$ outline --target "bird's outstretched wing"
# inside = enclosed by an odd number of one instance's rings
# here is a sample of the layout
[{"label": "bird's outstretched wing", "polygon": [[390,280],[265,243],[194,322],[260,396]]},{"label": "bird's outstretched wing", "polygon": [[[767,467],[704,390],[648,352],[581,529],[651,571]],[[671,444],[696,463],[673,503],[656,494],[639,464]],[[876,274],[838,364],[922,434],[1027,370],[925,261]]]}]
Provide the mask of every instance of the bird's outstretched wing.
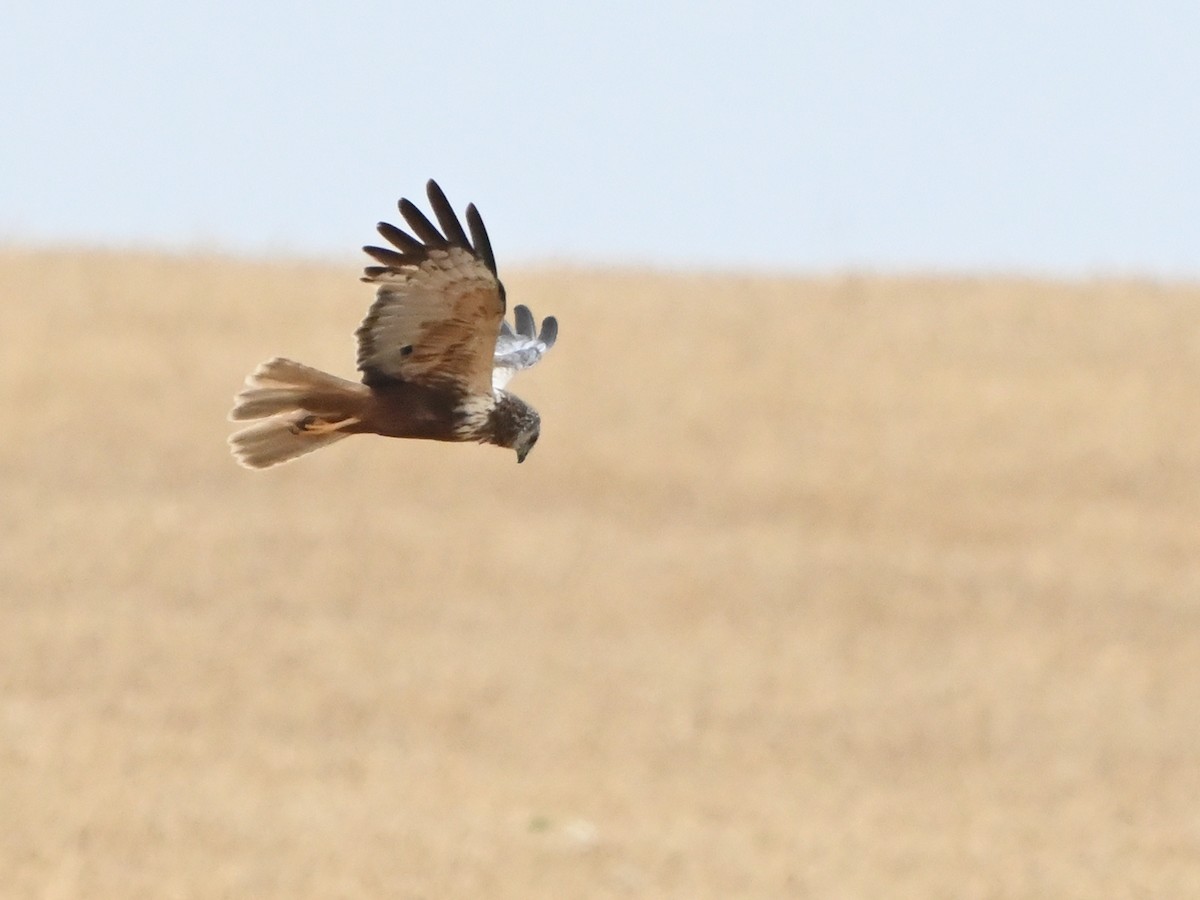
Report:
[{"label": "bird's outstretched wing", "polygon": [[453,388],[468,394],[491,394],[494,356],[505,309],[505,296],[486,229],[474,205],[466,207],[467,234],[439,186],[431,179],[427,184],[427,194],[440,230],[411,202],[403,198],[398,206],[412,234],[387,223],[380,223],[377,230],[396,250],[370,246],[363,249],[381,265],[365,268],[363,281],[378,284],[376,299],[356,333],[358,344],[357,364],[367,385],[378,386],[397,380]]},{"label": "bird's outstretched wing", "polygon": [[492,380],[493,389],[502,390],[516,373],[537,363],[548,349],[554,345],[557,337],[557,320],[552,316],[543,320],[540,332],[536,330],[536,324],[532,313],[526,306],[518,305],[514,308],[515,329],[506,321],[502,321],[499,336],[496,342]]}]

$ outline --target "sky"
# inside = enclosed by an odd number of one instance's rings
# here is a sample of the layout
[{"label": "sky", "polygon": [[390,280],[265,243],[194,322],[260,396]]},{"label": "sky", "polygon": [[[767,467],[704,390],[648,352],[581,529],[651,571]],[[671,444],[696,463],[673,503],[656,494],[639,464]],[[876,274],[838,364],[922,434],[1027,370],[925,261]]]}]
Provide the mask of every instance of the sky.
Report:
[{"label": "sky", "polygon": [[301,256],[356,264],[379,219],[395,220],[400,195],[422,202],[425,179],[435,176],[458,209],[474,200],[488,225],[501,266],[555,264],[788,272],[1009,272],[1070,277],[1110,274],[1200,278],[1200,3],[1190,2],[696,2],[362,2],[50,3],[12,0],[0,31],[0,244],[72,244]]}]

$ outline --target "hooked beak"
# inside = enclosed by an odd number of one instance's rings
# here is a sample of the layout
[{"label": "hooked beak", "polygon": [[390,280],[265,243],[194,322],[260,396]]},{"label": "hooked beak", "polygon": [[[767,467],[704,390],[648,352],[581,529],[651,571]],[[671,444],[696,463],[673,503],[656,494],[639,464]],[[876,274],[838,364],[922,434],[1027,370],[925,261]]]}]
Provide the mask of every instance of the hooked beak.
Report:
[{"label": "hooked beak", "polygon": [[530,449],[526,447],[517,451],[517,460],[518,464],[522,463],[525,459]]}]

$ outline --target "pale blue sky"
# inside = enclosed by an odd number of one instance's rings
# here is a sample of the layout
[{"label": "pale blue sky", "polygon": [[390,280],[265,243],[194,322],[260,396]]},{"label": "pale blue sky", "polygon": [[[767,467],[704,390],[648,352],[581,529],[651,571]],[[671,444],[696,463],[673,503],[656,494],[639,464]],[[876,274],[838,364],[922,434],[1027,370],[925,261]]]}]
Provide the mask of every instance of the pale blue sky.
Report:
[{"label": "pale blue sky", "polygon": [[284,253],[352,262],[401,194],[420,199],[426,177],[437,177],[457,208],[474,199],[489,225],[501,265],[553,262],[793,271],[896,270],[1016,271],[1047,274],[1138,273],[1166,277],[1200,277],[1200,3],[1004,2],[976,3],[572,3],[462,0],[456,3],[16,3],[7,5],[0,30],[0,241],[219,248],[241,254]]}]

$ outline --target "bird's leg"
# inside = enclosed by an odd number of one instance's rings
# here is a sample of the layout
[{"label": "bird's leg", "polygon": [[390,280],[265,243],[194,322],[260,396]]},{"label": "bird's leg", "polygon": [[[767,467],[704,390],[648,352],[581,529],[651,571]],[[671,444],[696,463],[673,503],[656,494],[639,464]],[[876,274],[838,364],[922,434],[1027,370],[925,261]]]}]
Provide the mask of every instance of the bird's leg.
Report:
[{"label": "bird's leg", "polygon": [[328,434],[361,422],[359,418],[351,417],[335,420],[328,420],[316,415],[309,415],[293,424],[292,429],[293,433],[298,434],[302,433],[315,435]]}]

